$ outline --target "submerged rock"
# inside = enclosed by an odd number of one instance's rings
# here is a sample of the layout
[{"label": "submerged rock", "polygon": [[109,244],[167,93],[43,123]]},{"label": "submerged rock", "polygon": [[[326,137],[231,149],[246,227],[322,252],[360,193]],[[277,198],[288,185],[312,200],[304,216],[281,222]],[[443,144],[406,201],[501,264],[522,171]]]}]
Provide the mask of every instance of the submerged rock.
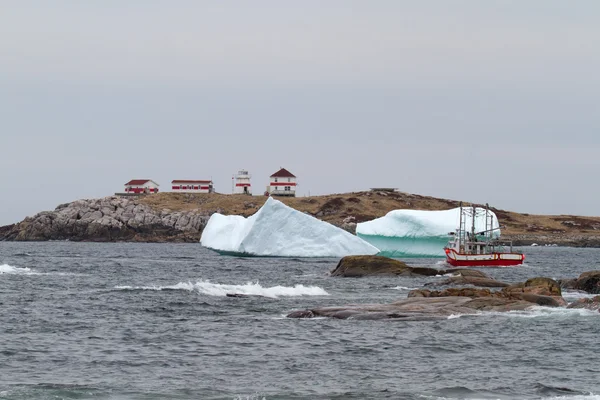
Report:
[{"label": "submerged rock", "polygon": [[481,271],[474,269],[458,268],[444,271],[445,275],[449,274],[453,275],[445,280],[436,282],[431,282],[424,285],[427,286],[442,286],[451,285],[455,286],[466,285],[471,285],[481,287],[489,287],[496,288],[509,286],[509,284],[491,278]]},{"label": "submerged rock", "polygon": [[600,296],[596,296],[592,298],[582,298],[568,305],[567,308],[572,309],[585,309],[599,311],[600,313]]},{"label": "submerged rock", "polygon": [[482,287],[490,287],[494,288],[505,287],[509,286],[509,284],[488,277],[484,277],[467,275],[467,276],[460,275],[458,276],[453,276],[443,281],[439,282],[432,282],[425,285],[428,286],[434,286],[457,285],[470,285]]},{"label": "submerged rock", "polygon": [[439,291],[434,291],[426,289],[417,289],[413,290],[408,293],[408,298],[415,297],[449,297],[453,296],[462,297],[495,297],[495,294],[488,289],[466,288],[450,288]]},{"label": "submerged rock", "polygon": [[451,269],[446,271],[446,273],[450,273],[458,275],[465,277],[472,277],[489,278],[489,276],[485,274],[485,273],[481,271],[476,269],[460,268],[453,268]]},{"label": "submerged rock", "polygon": [[363,255],[361,256],[347,256],[342,258],[337,265],[335,269],[331,272],[331,276],[344,277],[360,277],[376,275],[425,276],[434,276],[441,273],[439,270],[433,268],[411,267],[401,261],[381,256],[375,256]]}]

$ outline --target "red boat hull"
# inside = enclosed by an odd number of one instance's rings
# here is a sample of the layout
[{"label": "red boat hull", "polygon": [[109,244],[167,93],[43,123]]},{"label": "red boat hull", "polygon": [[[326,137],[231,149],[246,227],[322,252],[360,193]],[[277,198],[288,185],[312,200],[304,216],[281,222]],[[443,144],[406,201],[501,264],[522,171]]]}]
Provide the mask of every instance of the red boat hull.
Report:
[{"label": "red boat hull", "polygon": [[470,267],[474,266],[485,267],[496,267],[521,265],[525,258],[524,254],[516,253],[502,253],[480,254],[467,254],[457,253],[456,250],[445,248],[447,262],[452,266],[457,267]]},{"label": "red boat hull", "polygon": [[447,261],[451,266],[458,267],[470,267],[472,266],[489,267],[514,266],[523,264],[523,260],[506,260],[502,259],[490,260],[459,260],[451,259],[447,256]]}]

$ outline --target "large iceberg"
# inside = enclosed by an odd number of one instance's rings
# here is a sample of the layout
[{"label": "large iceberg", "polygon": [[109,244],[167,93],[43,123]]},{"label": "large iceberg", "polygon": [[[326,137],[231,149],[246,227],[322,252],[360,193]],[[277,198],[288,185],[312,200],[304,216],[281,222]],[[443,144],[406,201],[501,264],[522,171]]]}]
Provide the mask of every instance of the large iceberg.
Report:
[{"label": "large iceberg", "polygon": [[[381,250],[380,254],[390,257],[427,257],[444,256],[444,247],[450,239],[449,232],[455,232],[458,227],[460,219],[460,207],[448,210],[438,211],[408,210],[394,210],[377,219],[357,224],[356,232],[358,236]],[[480,232],[486,230],[486,210],[478,206],[475,210],[475,232]],[[488,210],[488,219],[491,215],[492,236],[496,237],[500,235],[498,219],[494,213]],[[471,230],[472,220],[470,216],[465,220],[467,232]],[[472,212],[469,207],[468,212]]]},{"label": "large iceberg", "polygon": [[247,218],[240,216],[227,216],[216,213],[212,215],[203,231],[200,242],[203,246],[214,250],[222,254],[289,257],[341,257],[349,255],[372,255],[380,252],[377,248],[354,235],[344,230],[289,207],[270,197],[263,206],[253,215]]}]

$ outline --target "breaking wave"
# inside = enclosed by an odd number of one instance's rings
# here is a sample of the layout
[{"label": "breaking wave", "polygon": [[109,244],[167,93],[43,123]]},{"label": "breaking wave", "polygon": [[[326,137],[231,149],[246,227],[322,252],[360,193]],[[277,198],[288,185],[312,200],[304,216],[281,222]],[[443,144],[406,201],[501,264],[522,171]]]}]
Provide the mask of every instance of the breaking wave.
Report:
[{"label": "breaking wave", "polygon": [[390,289],[395,290],[416,290],[417,288],[406,287],[402,286],[396,286]]},{"label": "breaking wave", "polygon": [[224,297],[228,295],[235,294],[254,296],[260,296],[272,298],[285,297],[308,296],[325,296],[330,295],[325,290],[317,286],[306,286],[299,284],[292,287],[283,286],[263,287],[257,282],[249,282],[243,285],[234,285],[213,283],[201,280],[195,283],[189,282],[181,282],[174,285],[164,286],[142,286],[138,287],[130,286],[116,286],[115,289],[124,290],[154,290],[158,291],[167,290],[177,290],[196,291],[202,294],[211,296]]},{"label": "breaking wave", "polygon": [[7,264],[4,264],[0,265],[0,274],[26,275],[31,275],[38,274],[38,273],[26,267],[15,267]]},{"label": "breaking wave", "polygon": [[563,289],[562,293],[563,299],[564,297],[567,301],[578,300],[584,298],[592,298],[596,296],[598,296],[598,294],[591,294],[586,292],[570,290],[565,290]]},{"label": "breaking wave", "polygon": [[533,306],[525,310],[516,310],[504,312],[492,311],[476,311],[472,313],[453,314],[447,317],[448,320],[464,317],[471,317],[469,316],[484,317],[489,316],[507,318],[519,318],[528,319],[539,318],[562,319],[582,317],[600,317],[600,313],[596,310],[580,309],[570,309],[562,307],[555,307]]},{"label": "breaking wave", "polygon": [[526,310],[502,312],[483,312],[482,315],[490,315],[503,316],[511,318],[561,318],[584,317],[600,317],[600,313],[598,311],[585,309],[569,309],[562,307],[554,307],[534,306]]}]

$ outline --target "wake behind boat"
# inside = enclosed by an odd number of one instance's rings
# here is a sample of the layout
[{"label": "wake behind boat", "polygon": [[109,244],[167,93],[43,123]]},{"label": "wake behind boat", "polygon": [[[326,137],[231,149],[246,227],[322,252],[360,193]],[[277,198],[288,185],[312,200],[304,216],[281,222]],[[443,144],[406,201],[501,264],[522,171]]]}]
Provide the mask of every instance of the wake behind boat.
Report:
[{"label": "wake behind boat", "polygon": [[[460,213],[459,226],[455,233],[450,233],[455,237],[447,245],[444,249],[447,262],[451,265],[457,267],[482,266],[486,267],[505,266],[512,266],[521,265],[525,259],[525,255],[521,253],[513,251],[512,245],[512,241],[500,241],[497,232],[500,228],[493,224],[494,219],[487,203],[485,210],[485,227],[483,231],[475,232],[475,220],[479,215],[481,208],[472,207],[463,207],[461,202],[460,207]],[[470,232],[466,227],[468,218],[472,219]]]}]

